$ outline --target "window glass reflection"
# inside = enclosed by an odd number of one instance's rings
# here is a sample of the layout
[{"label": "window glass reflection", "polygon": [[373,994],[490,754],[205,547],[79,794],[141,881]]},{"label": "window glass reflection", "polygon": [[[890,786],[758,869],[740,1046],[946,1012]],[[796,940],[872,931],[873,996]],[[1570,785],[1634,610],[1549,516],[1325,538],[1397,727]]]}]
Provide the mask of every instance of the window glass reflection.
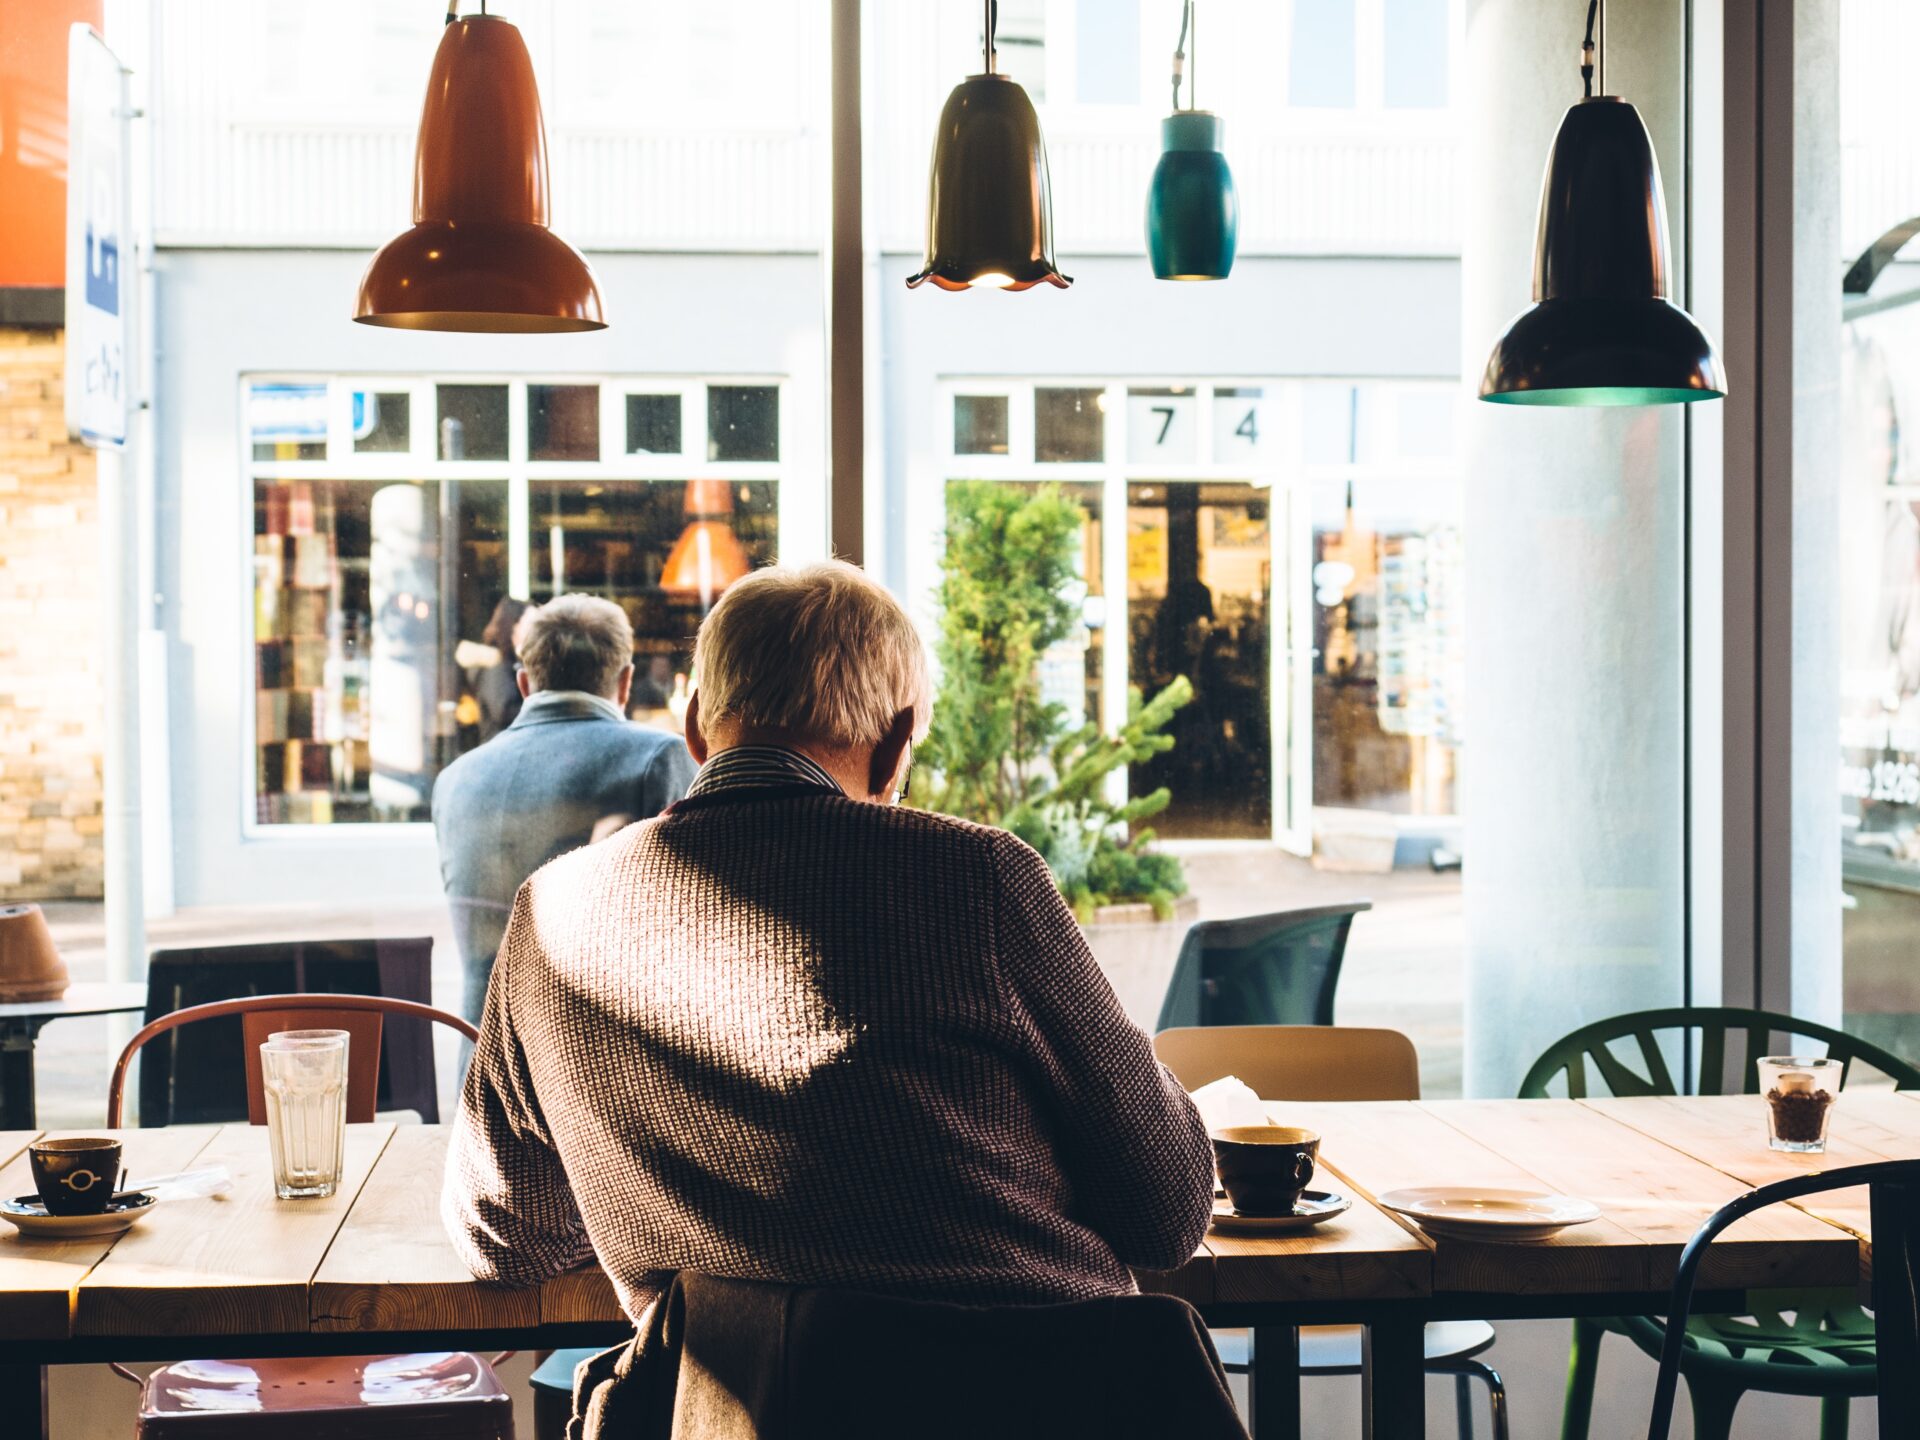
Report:
[{"label": "window glass reflection", "polygon": [[248,388],[247,417],[252,458],[256,461],[324,460],[327,456],[328,409],[325,383],[285,382],[254,382]]},{"label": "window glass reflection", "polygon": [[1456,786],[1464,647],[1461,549],[1447,488],[1429,480],[1354,479],[1318,483],[1314,491],[1313,586],[1314,801],[1317,805],[1438,816],[1458,814]]},{"label": "window glass reflection", "polygon": [[438,410],[437,457],[442,460],[501,460],[508,456],[508,386],[502,385],[441,384],[437,388]]},{"label": "window glass reflection", "polygon": [[954,450],[956,454],[975,455],[1006,455],[1009,450],[1009,401],[1005,395],[959,395],[954,398]]},{"label": "window glass reflection", "polygon": [[600,391],[598,385],[559,385],[529,384],[527,390],[528,459],[539,461],[593,461],[600,457]]},{"label": "window glass reflection", "polygon": [[779,459],[779,389],[774,386],[710,386],[708,392],[708,461],[718,462],[772,461]]},{"label": "window glass reflection", "polygon": [[1272,564],[1268,495],[1250,484],[1177,482],[1128,486],[1127,576],[1130,683],[1151,696],[1182,675],[1193,685],[1194,697],[1171,721],[1172,749],[1129,767],[1129,792],[1139,796],[1164,785],[1171,789],[1173,803],[1152,825],[1168,837],[1269,839],[1272,826],[1271,600]]},{"label": "window glass reflection", "polygon": [[1042,387],[1035,390],[1035,460],[1050,463],[1100,462],[1105,456],[1104,435],[1105,390],[1097,388],[1058,388]]},{"label": "window glass reflection", "polygon": [[411,446],[410,409],[412,396],[406,392],[354,390],[352,394],[352,429],[355,453],[408,453]]},{"label": "window glass reflection", "polygon": [[560,593],[587,592],[615,601],[625,610],[635,633],[636,669],[630,709],[634,717],[678,726],[668,703],[677,691],[684,700],[694,637],[702,617],[728,585],[753,568],[773,563],[777,555],[778,484],[702,478],[689,481],[610,481],[540,480],[530,481],[532,597],[536,603]]},{"label": "window glass reflection", "polygon": [[482,738],[456,654],[464,637],[480,636],[506,589],[507,486],[502,482],[259,481],[254,486],[254,608],[256,815],[262,824],[425,820],[433,780],[442,767]]},{"label": "window glass reflection", "polygon": [[682,453],[682,398],[678,393],[666,394],[630,394],[625,397],[625,450],[629,454],[678,455]]}]

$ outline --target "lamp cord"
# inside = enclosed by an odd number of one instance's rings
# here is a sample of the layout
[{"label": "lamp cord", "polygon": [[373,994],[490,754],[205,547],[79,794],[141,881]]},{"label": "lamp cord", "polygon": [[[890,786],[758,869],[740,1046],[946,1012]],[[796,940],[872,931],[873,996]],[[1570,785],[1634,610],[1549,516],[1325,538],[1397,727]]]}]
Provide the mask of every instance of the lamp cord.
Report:
[{"label": "lamp cord", "polygon": [[[1180,91],[1187,67],[1187,44],[1190,28],[1193,28],[1193,0],[1184,0],[1182,11],[1182,25],[1172,64],[1172,107],[1177,113],[1180,109]],[[1195,104],[1195,90],[1189,89],[1189,109]],[[1194,28],[1196,58],[1197,62],[1197,28]]]},{"label": "lamp cord", "polygon": [[1582,60],[1580,68],[1584,91],[1584,98],[1593,99],[1593,87],[1596,54],[1595,27],[1600,0],[1589,0],[1585,38],[1581,48]]}]

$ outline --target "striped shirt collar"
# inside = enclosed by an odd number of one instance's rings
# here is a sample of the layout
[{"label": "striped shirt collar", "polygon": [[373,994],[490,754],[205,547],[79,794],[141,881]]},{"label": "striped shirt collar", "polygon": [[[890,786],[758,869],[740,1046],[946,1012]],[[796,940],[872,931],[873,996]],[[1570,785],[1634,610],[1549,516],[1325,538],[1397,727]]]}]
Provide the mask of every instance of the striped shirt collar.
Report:
[{"label": "striped shirt collar", "polygon": [[738,745],[713,754],[700,769],[688,792],[688,798],[734,789],[807,787],[827,789],[838,796],[844,793],[838,783],[821,765],[802,753],[781,747],[766,745]]}]

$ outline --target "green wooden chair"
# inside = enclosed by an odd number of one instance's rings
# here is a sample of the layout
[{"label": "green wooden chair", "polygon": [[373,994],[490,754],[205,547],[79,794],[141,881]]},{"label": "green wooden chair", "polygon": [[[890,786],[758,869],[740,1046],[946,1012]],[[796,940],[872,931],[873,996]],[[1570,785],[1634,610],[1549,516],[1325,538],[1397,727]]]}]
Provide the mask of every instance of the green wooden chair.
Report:
[{"label": "green wooden chair", "polygon": [[[1623,1014],[1580,1028],[1553,1044],[1532,1066],[1521,1085],[1520,1098],[1680,1095],[1669,1056],[1694,1056],[1689,1094],[1758,1093],[1757,1059],[1767,1055],[1798,1052],[1788,1037],[1799,1037],[1843,1062],[1849,1076],[1856,1062],[1883,1073],[1900,1089],[1920,1089],[1920,1068],[1879,1047],[1827,1026],[1777,1013],[1749,1009],[1688,1007]],[[1681,1365],[1693,1404],[1696,1440],[1728,1440],[1736,1407],[1747,1391],[1815,1397],[1821,1400],[1820,1440],[1846,1440],[1851,1398],[1873,1395],[1876,1381],[1873,1321],[1849,1292],[1774,1292],[1752,1316],[1696,1316],[1689,1321]],[[1661,1321],[1643,1316],[1575,1320],[1561,1440],[1587,1440],[1600,1345],[1608,1331],[1626,1336],[1657,1360],[1666,1334]],[[1745,1048],[1729,1085],[1729,1036]]]}]

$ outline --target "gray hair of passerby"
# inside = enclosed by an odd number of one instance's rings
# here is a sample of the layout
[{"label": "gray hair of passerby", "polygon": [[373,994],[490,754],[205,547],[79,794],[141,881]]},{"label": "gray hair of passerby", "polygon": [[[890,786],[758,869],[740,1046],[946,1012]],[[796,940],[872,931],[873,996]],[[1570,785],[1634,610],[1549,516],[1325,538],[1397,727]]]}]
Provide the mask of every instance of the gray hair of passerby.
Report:
[{"label": "gray hair of passerby", "polygon": [[931,720],[931,685],[925,647],[907,612],[886,589],[852,565],[834,561],[803,566],[763,568],[729,586],[700,628],[695,655],[695,683],[704,722],[731,720],[747,727],[777,729],[837,748],[876,746],[902,711],[913,710],[913,739],[923,738]]},{"label": "gray hair of passerby", "polygon": [[634,640],[630,623],[620,606],[600,597],[573,592],[528,610],[514,627],[513,642],[519,664],[526,671],[532,691],[559,690],[583,691],[608,698],[617,693],[621,673],[633,664]]}]

